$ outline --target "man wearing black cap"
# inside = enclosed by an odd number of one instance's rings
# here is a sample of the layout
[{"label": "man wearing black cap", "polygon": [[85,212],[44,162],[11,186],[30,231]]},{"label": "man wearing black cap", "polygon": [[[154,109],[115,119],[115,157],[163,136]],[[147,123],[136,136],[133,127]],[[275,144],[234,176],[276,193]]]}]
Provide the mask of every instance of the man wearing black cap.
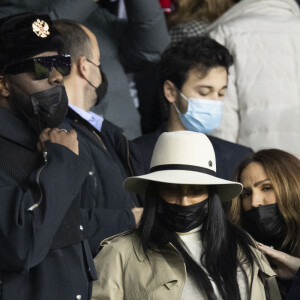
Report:
[{"label": "man wearing black cap", "polygon": [[62,84],[64,76],[70,73],[70,56],[61,54],[63,44],[62,39],[54,28],[48,16],[25,13],[7,17],[0,20],[0,192],[1,196],[0,205],[0,299],[19,300],[90,299],[90,281],[95,278],[94,268],[80,212],[81,189],[90,169],[80,157],[76,132],[56,128],[65,117],[67,110],[67,96]]}]

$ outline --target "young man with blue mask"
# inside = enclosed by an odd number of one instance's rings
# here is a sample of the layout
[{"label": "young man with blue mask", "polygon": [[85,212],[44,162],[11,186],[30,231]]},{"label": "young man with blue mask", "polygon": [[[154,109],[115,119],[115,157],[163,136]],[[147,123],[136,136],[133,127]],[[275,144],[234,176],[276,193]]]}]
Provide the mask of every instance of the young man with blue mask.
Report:
[{"label": "young man with blue mask", "polygon": [[[170,45],[163,54],[161,59],[160,70],[161,73],[160,90],[163,101],[162,105],[165,123],[154,133],[139,138],[133,141],[132,147],[139,147],[141,151],[141,158],[143,169],[141,172],[149,172],[150,160],[155,143],[159,135],[165,131],[169,131],[188,130],[208,134],[218,126],[221,120],[224,97],[227,87],[228,68],[233,64],[233,58],[226,48],[208,37],[191,37],[183,40],[175,44]],[[236,168],[242,160],[253,151],[249,148],[210,136],[208,136],[215,150],[218,167],[218,176],[224,179],[230,180],[233,178]]]},{"label": "young man with blue mask", "polygon": [[204,133],[206,134],[212,131],[217,127],[221,120],[224,97],[224,94],[227,87],[227,70],[223,67],[219,66],[207,71],[204,77],[197,67],[196,67],[188,71],[188,78],[185,82],[180,91],[171,80],[166,80],[163,87],[166,99],[172,104],[169,121],[168,123],[172,132],[172,127],[177,126],[189,130]]}]

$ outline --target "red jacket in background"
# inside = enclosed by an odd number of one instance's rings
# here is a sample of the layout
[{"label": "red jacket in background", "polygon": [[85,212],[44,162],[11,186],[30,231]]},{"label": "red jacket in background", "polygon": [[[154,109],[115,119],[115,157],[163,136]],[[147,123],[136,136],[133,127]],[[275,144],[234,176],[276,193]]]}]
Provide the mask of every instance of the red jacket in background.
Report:
[{"label": "red jacket in background", "polygon": [[160,4],[162,8],[165,13],[170,13],[172,9],[171,8],[171,0],[159,0]]}]

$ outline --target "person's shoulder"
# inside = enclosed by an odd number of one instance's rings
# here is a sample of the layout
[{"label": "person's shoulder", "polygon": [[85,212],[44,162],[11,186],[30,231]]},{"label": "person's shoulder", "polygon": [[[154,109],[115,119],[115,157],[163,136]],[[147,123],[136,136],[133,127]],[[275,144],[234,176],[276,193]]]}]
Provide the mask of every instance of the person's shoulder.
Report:
[{"label": "person's shoulder", "polygon": [[128,260],[132,257],[134,257],[134,252],[135,254],[134,248],[132,242],[132,238],[133,234],[132,231],[126,231],[107,238],[102,241],[98,249],[98,252],[94,259],[95,264],[96,268],[102,268],[102,270],[108,267],[117,270],[121,264],[127,264]]},{"label": "person's shoulder", "polygon": [[188,22],[179,24],[170,29],[170,32],[177,32],[188,33],[192,35],[192,36],[201,35],[205,28],[209,24],[203,20],[193,20]]},{"label": "person's shoulder", "polygon": [[263,272],[266,275],[271,277],[272,276],[276,276],[276,274],[270,265],[268,260],[265,255],[256,248],[250,246],[250,248],[254,256],[256,257],[257,261],[258,267],[262,273]]},{"label": "person's shoulder", "polygon": [[105,131],[109,133],[113,133],[117,132],[118,133],[123,134],[123,130],[119,127],[116,125],[105,119],[103,121],[101,132],[103,133]]},{"label": "person's shoulder", "polygon": [[225,151],[228,150],[241,153],[249,154],[253,153],[253,150],[251,148],[235,143],[218,138],[213,136],[207,135],[207,136],[211,142],[214,148],[216,147],[220,147],[221,148]]},{"label": "person's shoulder", "polygon": [[157,132],[153,132],[145,135],[143,135],[131,141],[132,144],[135,145],[142,147],[146,147],[146,148],[150,147],[154,147],[154,146],[156,142],[158,137],[156,133]]},{"label": "person's shoulder", "polygon": [[136,144],[136,145],[148,147],[153,147],[154,149],[154,146],[158,138],[162,133],[166,131],[166,126],[165,124],[161,124],[156,130],[150,133],[142,135],[142,136],[135,138],[137,139],[132,140],[132,143]]},{"label": "person's shoulder", "polygon": [[115,152],[119,153],[119,150],[124,151],[124,149],[126,153],[127,145],[127,140],[128,140],[124,132],[121,128],[116,125],[105,119],[104,120],[101,129],[101,134],[105,144],[109,143],[113,148]]},{"label": "person's shoulder", "polygon": [[132,243],[132,237],[134,234],[135,233],[131,230],[127,230],[127,231],[122,232],[107,238],[103,240],[100,244],[101,247],[104,247],[108,245],[120,247],[127,246]]}]

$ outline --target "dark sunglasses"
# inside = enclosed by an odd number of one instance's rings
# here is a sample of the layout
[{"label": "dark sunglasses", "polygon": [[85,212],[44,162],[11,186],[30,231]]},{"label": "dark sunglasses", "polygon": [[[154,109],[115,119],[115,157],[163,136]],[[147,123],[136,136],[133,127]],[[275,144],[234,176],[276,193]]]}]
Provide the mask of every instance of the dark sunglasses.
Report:
[{"label": "dark sunglasses", "polygon": [[44,79],[48,78],[51,74],[53,66],[61,75],[65,76],[70,74],[71,68],[71,58],[69,54],[65,54],[63,55],[48,56],[38,57],[32,58],[28,60],[7,66],[3,74],[16,74],[28,72],[34,72],[38,80]]}]

